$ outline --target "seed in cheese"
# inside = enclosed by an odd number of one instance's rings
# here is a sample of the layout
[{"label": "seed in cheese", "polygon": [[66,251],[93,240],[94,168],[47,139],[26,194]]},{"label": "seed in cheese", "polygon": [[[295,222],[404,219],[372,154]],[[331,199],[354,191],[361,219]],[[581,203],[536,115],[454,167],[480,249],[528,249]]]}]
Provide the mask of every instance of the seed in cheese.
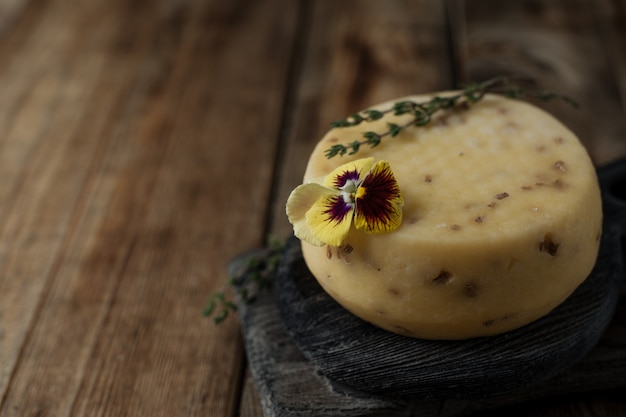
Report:
[{"label": "seed in cheese", "polygon": [[[542,317],[567,298],[589,274],[597,257],[602,224],[601,198],[594,167],[586,151],[574,134],[552,116],[531,104],[488,94],[483,100],[466,108],[457,108],[436,118],[427,126],[406,128],[393,138],[386,137],[376,148],[361,147],[357,154],[327,159],[324,152],[332,145],[360,140],[365,131],[385,131],[389,123],[404,124],[410,116],[388,115],[374,123],[330,130],[312,152],[305,174],[305,182],[324,176],[340,165],[351,160],[370,156],[389,161],[404,198],[403,223],[392,233],[371,235],[352,228],[342,247],[316,247],[302,242],[302,252],[309,269],[326,291],[343,306],[366,321],[393,332],[426,339],[461,339],[496,334],[517,328]],[[415,101],[426,101],[427,95],[406,98]],[[391,107],[392,102],[375,107],[381,109]]]}]

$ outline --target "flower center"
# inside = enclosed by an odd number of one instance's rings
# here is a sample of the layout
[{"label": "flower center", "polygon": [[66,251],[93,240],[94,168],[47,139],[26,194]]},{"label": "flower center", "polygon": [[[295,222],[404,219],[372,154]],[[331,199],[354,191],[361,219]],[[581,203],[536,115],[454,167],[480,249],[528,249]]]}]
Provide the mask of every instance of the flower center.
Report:
[{"label": "flower center", "polygon": [[359,189],[359,183],[355,180],[347,180],[345,184],[340,188],[342,197],[345,203],[350,206],[354,206],[356,197]]}]

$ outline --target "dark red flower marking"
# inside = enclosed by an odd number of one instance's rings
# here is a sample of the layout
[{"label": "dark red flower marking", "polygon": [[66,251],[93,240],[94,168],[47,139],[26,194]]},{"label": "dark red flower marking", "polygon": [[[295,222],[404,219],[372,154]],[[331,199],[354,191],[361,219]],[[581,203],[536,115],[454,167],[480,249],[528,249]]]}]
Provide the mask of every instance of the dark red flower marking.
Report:
[{"label": "dark red flower marking", "polygon": [[393,216],[396,211],[393,202],[401,197],[398,185],[391,171],[387,169],[383,169],[376,172],[373,172],[364,179],[357,192],[356,207],[357,212],[365,217],[367,226],[366,231],[374,231],[387,228],[393,221]]},{"label": "dark red flower marking", "polygon": [[341,195],[337,196],[333,196],[329,197],[328,208],[324,212],[328,217],[328,221],[333,222],[339,223],[344,220],[347,215],[352,215],[352,206],[351,206],[345,202],[343,197]]},{"label": "dark red flower marking", "polygon": [[337,176],[334,182],[334,186],[339,189],[340,189],[349,181],[359,182],[359,175],[358,171],[354,170],[345,170],[341,175]]}]

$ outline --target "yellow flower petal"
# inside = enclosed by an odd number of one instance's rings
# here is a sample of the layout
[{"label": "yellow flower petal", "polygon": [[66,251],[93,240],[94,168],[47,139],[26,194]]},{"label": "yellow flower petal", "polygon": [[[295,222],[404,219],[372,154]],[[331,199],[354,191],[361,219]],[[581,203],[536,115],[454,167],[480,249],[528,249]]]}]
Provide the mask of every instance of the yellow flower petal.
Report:
[{"label": "yellow flower petal", "polygon": [[306,221],[310,229],[313,236],[317,239],[331,246],[340,246],[344,241],[351,227],[354,212],[354,208],[346,202],[341,194],[323,196],[316,202],[306,214]]},{"label": "yellow flower petal", "polygon": [[368,233],[383,233],[395,230],[402,223],[402,207],[404,203],[400,190],[389,164],[387,161],[379,161],[371,168],[370,172],[360,185],[356,192],[355,227]]},{"label": "yellow flower petal", "polygon": [[308,183],[298,186],[293,190],[288,198],[286,206],[286,213],[288,218],[294,229],[294,235],[300,239],[305,241],[315,246],[324,246],[324,242],[315,237],[307,223],[306,214],[321,197],[335,194],[335,191],[314,183]]},{"label": "yellow flower petal", "polygon": [[370,157],[371,158],[364,158],[349,162],[334,169],[331,173],[327,175],[324,181],[324,185],[327,187],[338,189],[342,187],[348,180],[359,181],[365,177],[373,164],[374,158]]}]

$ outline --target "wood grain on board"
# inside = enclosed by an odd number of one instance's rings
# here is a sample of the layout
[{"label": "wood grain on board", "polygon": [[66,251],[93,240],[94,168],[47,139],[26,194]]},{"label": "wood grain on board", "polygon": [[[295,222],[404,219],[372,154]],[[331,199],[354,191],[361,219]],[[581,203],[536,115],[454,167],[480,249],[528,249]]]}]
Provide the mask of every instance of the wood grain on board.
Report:
[{"label": "wood grain on board", "polygon": [[211,292],[225,287],[225,260],[262,243],[287,74],[293,43],[295,9],[291,1],[190,2],[50,1],[27,3],[5,21],[0,41],[0,312],[0,415],[111,415],[236,415],[244,361],[241,339],[235,320],[215,328],[201,313]]}]

